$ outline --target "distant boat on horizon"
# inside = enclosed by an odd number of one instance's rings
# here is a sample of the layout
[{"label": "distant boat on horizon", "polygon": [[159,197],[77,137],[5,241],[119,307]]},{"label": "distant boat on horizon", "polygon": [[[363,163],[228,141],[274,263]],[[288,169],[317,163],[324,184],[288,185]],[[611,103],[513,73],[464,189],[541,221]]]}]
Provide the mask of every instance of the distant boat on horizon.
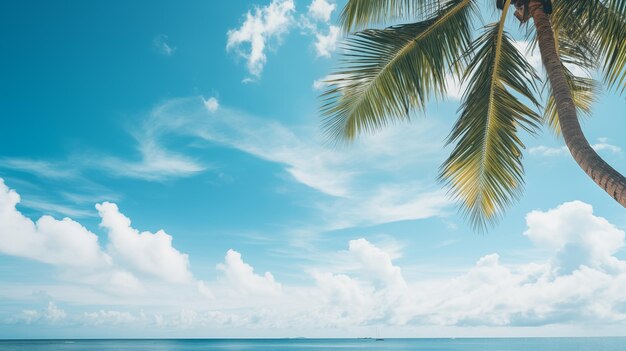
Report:
[{"label": "distant boat on horizon", "polygon": [[376,327],[376,336],[375,341],[385,341],[383,340],[385,339],[380,337],[379,329],[380,328]]}]

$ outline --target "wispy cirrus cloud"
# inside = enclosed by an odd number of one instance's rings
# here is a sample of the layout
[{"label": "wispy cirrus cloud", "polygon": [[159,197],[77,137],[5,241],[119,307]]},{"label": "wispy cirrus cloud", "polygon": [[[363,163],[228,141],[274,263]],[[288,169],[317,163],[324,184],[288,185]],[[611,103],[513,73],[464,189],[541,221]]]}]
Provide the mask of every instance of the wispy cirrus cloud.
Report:
[{"label": "wispy cirrus cloud", "polygon": [[79,170],[64,162],[53,162],[40,160],[36,160],[24,158],[3,158],[0,163],[0,168],[10,169],[34,174],[41,177],[55,179],[71,179],[79,176]]},{"label": "wispy cirrus cloud", "polygon": [[[261,118],[224,106],[216,112],[208,111],[201,97],[172,99],[155,108],[148,122],[155,134],[173,133],[191,138],[196,138],[225,147],[239,150],[264,160],[282,165],[285,171],[295,181],[331,197],[318,205],[331,227],[378,224],[393,221],[427,218],[445,214],[450,203],[435,181],[437,165],[444,156],[442,150],[445,131],[431,122],[422,121],[418,124],[393,127],[371,136],[365,136],[353,146],[330,147],[322,141],[316,128],[293,130],[280,123],[266,118]],[[431,170],[420,183],[412,174],[425,165]],[[411,157],[396,157],[400,153]]]},{"label": "wispy cirrus cloud", "polygon": [[153,43],[154,47],[156,48],[158,52],[166,56],[172,56],[176,50],[176,47],[171,45],[169,42],[169,39],[167,35],[159,35],[154,38]]}]

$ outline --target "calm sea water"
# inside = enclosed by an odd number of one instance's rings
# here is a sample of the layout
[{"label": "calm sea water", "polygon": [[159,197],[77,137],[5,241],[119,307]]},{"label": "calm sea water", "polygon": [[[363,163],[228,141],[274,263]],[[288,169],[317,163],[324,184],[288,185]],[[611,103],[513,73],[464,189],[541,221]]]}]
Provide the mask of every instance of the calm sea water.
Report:
[{"label": "calm sea water", "polygon": [[328,350],[341,351],[361,350],[392,351],[412,350],[443,351],[626,351],[626,338],[492,338],[488,339],[387,339],[383,341],[356,339],[257,339],[235,340],[212,339],[140,340],[0,340],[0,351],[81,351],[85,350],[96,351],[193,351],[198,350],[231,351],[320,351]]}]

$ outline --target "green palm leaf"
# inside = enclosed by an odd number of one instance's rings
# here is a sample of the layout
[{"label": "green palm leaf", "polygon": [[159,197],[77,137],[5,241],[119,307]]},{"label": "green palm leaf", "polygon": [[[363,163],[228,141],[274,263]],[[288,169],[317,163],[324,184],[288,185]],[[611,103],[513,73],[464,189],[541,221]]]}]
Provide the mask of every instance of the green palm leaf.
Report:
[{"label": "green palm leaf", "polygon": [[432,13],[440,4],[439,0],[349,0],[345,6],[340,16],[340,21],[343,28],[346,32],[363,29],[373,24],[385,23],[394,20],[403,20],[424,18],[425,14]]},{"label": "green palm leaf", "polygon": [[622,0],[606,0],[606,11],[602,12],[601,22],[598,27],[598,37],[602,50],[601,52],[605,58],[603,68],[605,81],[611,86],[615,86],[623,92],[626,88],[626,3]]},{"label": "green palm leaf", "polygon": [[609,87],[614,87],[623,92],[626,88],[626,2],[622,0],[577,0],[575,1],[561,1],[555,2],[555,10],[553,16],[555,27],[566,30],[574,41],[586,41],[594,43],[595,52],[598,58],[598,66],[603,72],[604,80]]},{"label": "green palm leaf", "polygon": [[469,46],[471,38],[471,23],[470,18],[472,0],[448,0],[433,18],[417,23],[402,25],[381,30],[366,30],[355,34],[347,40],[342,67],[330,77],[328,90],[322,94],[323,102],[321,110],[324,117],[323,127],[328,137],[335,140],[352,139],[361,132],[371,132],[396,120],[408,119],[410,110],[423,108],[426,101],[432,95],[444,95],[446,88],[446,75],[450,72],[450,68],[458,63],[458,59]]},{"label": "green palm leaf", "polygon": [[522,149],[524,146],[518,135],[519,128],[532,132],[539,126],[540,116],[518,99],[517,95],[521,95],[537,107],[538,103],[534,96],[536,89],[534,82],[538,77],[534,69],[517,50],[512,41],[503,30],[504,18],[498,23],[488,25],[484,34],[473,43],[474,56],[468,67],[465,78],[469,82],[461,108],[461,114],[448,139],[448,143],[456,143],[451,154],[441,167],[440,179],[451,187],[451,193],[461,203],[463,210],[475,228],[484,229],[489,221],[497,219],[506,207],[519,196],[523,185]]}]

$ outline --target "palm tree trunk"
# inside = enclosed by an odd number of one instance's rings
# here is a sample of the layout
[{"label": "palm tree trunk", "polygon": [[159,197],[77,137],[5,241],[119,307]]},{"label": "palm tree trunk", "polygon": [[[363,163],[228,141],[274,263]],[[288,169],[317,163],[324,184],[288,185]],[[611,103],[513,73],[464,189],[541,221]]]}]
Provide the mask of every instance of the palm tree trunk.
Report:
[{"label": "palm tree trunk", "polygon": [[531,14],[534,20],[542,60],[550,82],[556,104],[561,131],[570,153],[578,164],[593,180],[597,184],[620,204],[626,208],[626,178],[604,161],[589,144],[584,135],[578,120],[577,113],[559,56],[556,48],[554,35],[549,15],[544,13],[541,3],[534,0],[531,4]]}]

